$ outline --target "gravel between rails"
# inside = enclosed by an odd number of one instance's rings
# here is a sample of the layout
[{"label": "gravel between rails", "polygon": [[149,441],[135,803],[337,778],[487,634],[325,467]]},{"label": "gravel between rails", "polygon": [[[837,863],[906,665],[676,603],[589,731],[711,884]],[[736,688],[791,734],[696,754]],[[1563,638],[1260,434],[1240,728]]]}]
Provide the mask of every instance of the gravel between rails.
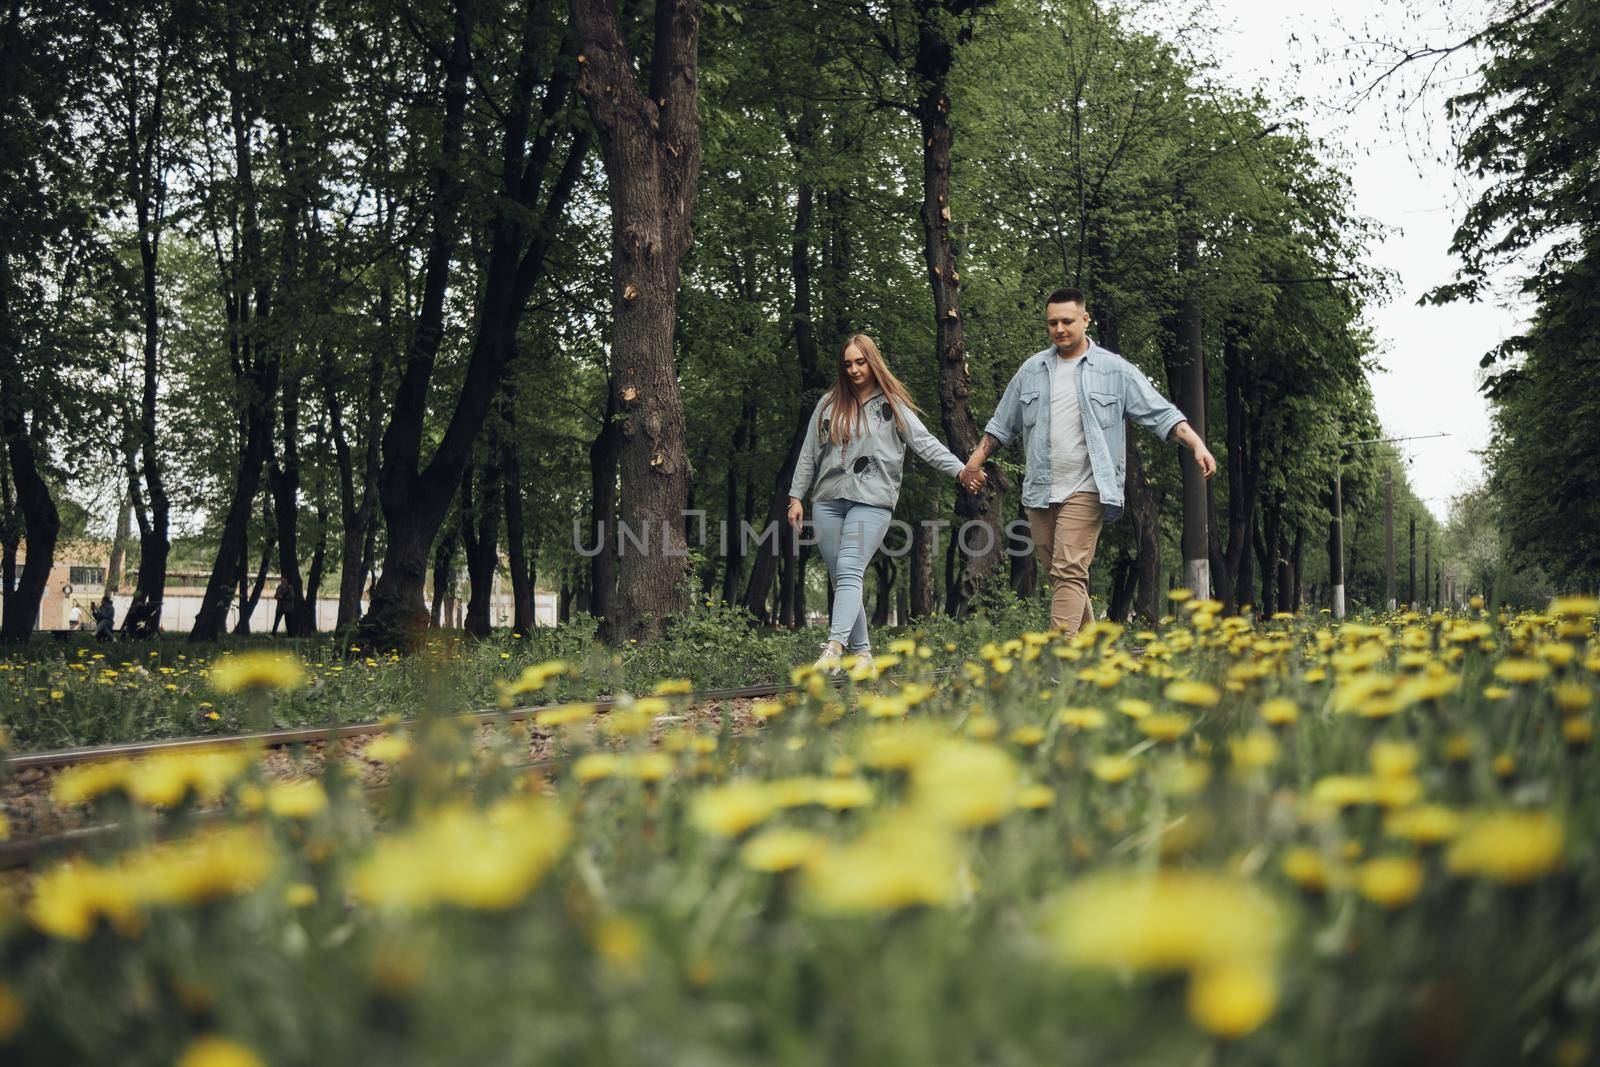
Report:
[{"label": "gravel between rails", "polygon": [[[90,823],[88,810],[80,806],[57,807],[51,796],[55,781],[66,767],[25,767],[0,788],[0,811],[10,824],[12,840],[0,843],[0,868],[27,865],[48,839],[70,851],[73,844],[92,840],[98,828]],[[332,745],[333,757],[357,772],[362,788],[377,790],[389,785],[393,767],[365,757],[366,747],[388,733],[372,733],[330,741],[316,740],[266,749],[257,764],[266,781],[284,781],[321,776]],[[761,721],[750,712],[754,697],[737,697],[702,701],[688,706],[681,713],[659,716],[652,725],[651,744],[656,746],[667,731],[674,728],[694,729],[710,722],[720,726],[726,717],[730,730],[742,734],[758,727]],[[526,724],[526,747],[516,765],[545,764],[564,760],[557,732]],[[477,754],[488,750],[505,728],[495,723],[477,723],[473,728],[472,748]],[[594,720],[588,726],[591,737],[596,733]]]}]

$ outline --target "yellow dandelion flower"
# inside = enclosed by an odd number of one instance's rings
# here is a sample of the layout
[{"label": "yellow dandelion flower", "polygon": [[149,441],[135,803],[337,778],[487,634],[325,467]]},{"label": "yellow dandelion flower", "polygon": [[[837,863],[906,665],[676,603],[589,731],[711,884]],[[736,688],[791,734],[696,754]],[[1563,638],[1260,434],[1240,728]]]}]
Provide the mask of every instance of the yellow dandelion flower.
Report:
[{"label": "yellow dandelion flower", "polygon": [[402,734],[385,734],[374,739],[366,745],[362,752],[363,758],[380,763],[398,763],[409,755],[413,747],[411,741]]},{"label": "yellow dandelion flower", "polygon": [[1504,660],[1496,665],[1492,673],[1499,679],[1516,684],[1525,684],[1540,680],[1548,676],[1551,670],[1549,664],[1534,660],[1513,658]]},{"label": "yellow dandelion flower", "polygon": [[327,807],[328,798],[320,783],[314,779],[273,782],[267,789],[265,799],[266,810],[277,817],[289,819],[308,819],[319,813]]},{"label": "yellow dandelion flower", "polygon": [[1022,747],[1035,747],[1045,739],[1045,730],[1037,725],[1027,724],[1016,728],[1011,732],[1010,737],[1011,742]]},{"label": "yellow dandelion flower", "polygon": [[752,781],[740,781],[708,790],[698,795],[691,804],[690,818],[700,831],[719,836],[737,836],[767,820],[778,809],[773,793],[765,784]]},{"label": "yellow dandelion flower", "polygon": [[561,727],[580,723],[594,716],[596,711],[595,706],[588,704],[568,704],[541,710],[534,714],[534,723],[540,727]]},{"label": "yellow dandelion flower", "polygon": [[1564,683],[1554,687],[1551,692],[1552,699],[1558,708],[1569,714],[1580,712],[1588,708],[1593,701],[1593,694],[1585,687],[1576,683]]},{"label": "yellow dandelion flower", "polygon": [[1279,741],[1270,733],[1258,729],[1240,737],[1230,739],[1229,746],[1234,766],[1246,772],[1270,766],[1278,760],[1280,753]]},{"label": "yellow dandelion flower", "polygon": [[1423,805],[1391,812],[1384,818],[1384,831],[1390,835],[1422,845],[1436,845],[1451,839],[1458,834],[1463,823],[1462,815],[1452,810],[1438,805]]},{"label": "yellow dandelion flower", "polygon": [[1232,1039],[1241,1037],[1257,1029],[1271,1016],[1277,1005],[1277,984],[1270,970],[1263,966],[1251,964],[1241,965],[1229,964],[1202,968],[1190,976],[1187,992],[1187,1008],[1191,1019],[1198,1027],[1219,1038]]},{"label": "yellow dandelion flower", "polygon": [[1559,618],[1580,618],[1591,617],[1600,612],[1600,598],[1589,596],[1566,596],[1553,600],[1549,609],[1549,614]]},{"label": "yellow dandelion flower", "polygon": [[1279,697],[1267,700],[1261,706],[1258,713],[1264,721],[1275,726],[1289,725],[1299,718],[1299,709],[1296,703],[1291,699]]},{"label": "yellow dandelion flower", "polygon": [[1126,755],[1103,755],[1093,759],[1090,764],[1091,773],[1099,780],[1109,783],[1120,783],[1132,776],[1138,767],[1134,758]]},{"label": "yellow dandelion flower", "polygon": [[1149,971],[1166,971],[1253,961],[1265,963],[1275,954],[1285,930],[1285,917],[1274,900],[1257,885],[1233,876],[1200,871],[1161,870],[1153,874],[1114,872],[1092,875],[1066,890],[1052,910],[1051,944],[1068,963]]},{"label": "yellow dandelion flower", "polygon": [[1022,809],[1029,810],[1038,810],[1050,807],[1055,803],[1056,791],[1051,787],[1040,784],[1025,786],[1017,795],[1017,806]]},{"label": "yellow dandelion flower", "polygon": [[1308,892],[1323,892],[1339,881],[1336,871],[1329,866],[1320,852],[1308,847],[1300,846],[1291,849],[1283,856],[1280,867],[1286,877]]},{"label": "yellow dandelion flower", "polygon": [[1564,720],[1562,724],[1562,732],[1565,742],[1574,748],[1580,748],[1589,745],[1593,739],[1593,725],[1588,719],[1579,717],[1572,717]]},{"label": "yellow dandelion flower", "polygon": [[941,905],[954,902],[961,893],[959,841],[949,829],[922,820],[909,813],[880,822],[846,845],[829,847],[809,861],[802,876],[803,900],[816,911],[846,914],[878,913],[918,905]]},{"label": "yellow dandelion flower", "polygon": [[1126,698],[1118,701],[1116,705],[1117,710],[1132,719],[1142,719],[1153,713],[1154,707],[1149,701],[1135,698]]},{"label": "yellow dandelion flower", "polygon": [[1152,714],[1136,723],[1140,732],[1157,741],[1173,741],[1186,734],[1192,726],[1191,720],[1185,715],[1172,713]]},{"label": "yellow dandelion flower", "polygon": [[289,690],[298,688],[307,683],[307,675],[299,659],[294,654],[264,651],[223,655],[211,666],[209,676],[212,687],[223,694],[249,690]]},{"label": "yellow dandelion flower", "polygon": [[1180,680],[1169,683],[1163,694],[1167,701],[1198,707],[1213,707],[1221,700],[1221,692],[1218,688],[1207,683],[1190,680]]},{"label": "yellow dandelion flower", "polygon": [[1384,908],[1393,910],[1412,902],[1420,891],[1424,877],[1424,867],[1416,858],[1407,856],[1389,856],[1370,859],[1356,870],[1356,887],[1361,894]]},{"label": "yellow dandelion flower", "polygon": [[1105,713],[1099,709],[1088,707],[1067,707],[1057,712],[1057,719],[1063,725],[1083,730],[1096,730],[1104,727],[1107,721]]},{"label": "yellow dandelion flower", "polygon": [[1456,839],[1446,854],[1446,864],[1451,873],[1480,877],[1508,884],[1525,884],[1556,870],[1561,865],[1564,849],[1564,829],[1557,817],[1543,811],[1497,813],[1482,817],[1469,824]]},{"label": "yellow dandelion flower", "polygon": [[196,1039],[189,1044],[177,1062],[177,1067],[264,1067],[264,1062],[245,1046],[215,1035],[207,1035]]},{"label": "yellow dandelion flower", "polygon": [[957,741],[950,741],[935,748],[916,765],[912,772],[912,803],[920,814],[938,823],[961,827],[986,825],[999,819],[1014,808],[1021,785],[1019,772],[1011,758],[1001,749],[988,745]]},{"label": "yellow dandelion flower", "polygon": [[675,679],[664,679],[657,682],[652,689],[653,693],[659,695],[686,695],[693,692],[693,683],[688,679],[679,678]]},{"label": "yellow dandelion flower", "polygon": [[775,873],[801,867],[821,853],[825,846],[824,840],[818,835],[804,830],[788,828],[776,828],[754,835],[742,848],[740,854],[741,861],[752,870]]}]

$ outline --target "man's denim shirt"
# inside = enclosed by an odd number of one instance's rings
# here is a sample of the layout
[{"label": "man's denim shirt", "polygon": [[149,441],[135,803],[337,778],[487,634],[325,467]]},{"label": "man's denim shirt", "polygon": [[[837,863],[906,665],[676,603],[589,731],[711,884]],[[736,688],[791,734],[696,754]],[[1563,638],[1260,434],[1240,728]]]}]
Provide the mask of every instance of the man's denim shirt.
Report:
[{"label": "man's denim shirt", "polygon": [[[1186,417],[1157,391],[1145,374],[1122,357],[1092,342],[1087,351],[1075,364],[1079,402],[1095,485],[1108,523],[1118,518],[1123,508],[1126,461],[1124,418],[1134,420],[1164,440]],[[1051,395],[1050,361],[1058,358],[1054,345],[1026,360],[1010,381],[985,431],[1005,447],[1020,433],[1023,437],[1025,462],[1021,501],[1025,507],[1048,508],[1052,482],[1050,435]]]}]

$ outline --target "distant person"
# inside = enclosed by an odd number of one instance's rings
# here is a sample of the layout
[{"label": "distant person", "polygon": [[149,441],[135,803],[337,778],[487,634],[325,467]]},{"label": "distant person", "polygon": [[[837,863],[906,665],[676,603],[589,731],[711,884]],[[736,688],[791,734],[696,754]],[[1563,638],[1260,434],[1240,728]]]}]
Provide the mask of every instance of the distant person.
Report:
[{"label": "distant person", "polygon": [[115,607],[109,595],[104,595],[96,608],[91,610],[96,623],[95,636],[99,641],[110,641],[113,636],[113,627],[115,619]]},{"label": "distant person", "polygon": [[1190,448],[1202,474],[1209,479],[1216,470],[1216,460],[1179,410],[1160,395],[1144,373],[1120,356],[1096,344],[1085,332],[1090,320],[1082,291],[1064,287],[1049,294],[1045,308],[1050,347],[1027,358],[1013,376],[966,467],[968,473],[979,471],[990,455],[1021,435],[1025,457],[1022,499],[1039,559],[1052,580],[1051,623],[1070,638],[1090,619],[1088,577],[1103,523],[1115,520],[1122,511],[1126,459],[1124,421],[1130,418],[1163,439],[1173,438]]},{"label": "distant person", "polygon": [[872,338],[857,333],[843,344],[834,383],[820,399],[810,420],[789,490],[788,521],[798,529],[804,518],[803,498],[810,490],[818,549],[827,566],[833,590],[829,638],[815,667],[836,674],[844,652],[870,656],[868,626],[863,601],[863,578],[866,567],[882,541],[899,494],[907,445],[922,459],[972,492],[981,487],[986,477],[982,470],[964,471],[961,461],[922,425],[908,391],[888,367]]},{"label": "distant person", "polygon": [[82,627],[81,609],[77,602],[73,602],[70,609],[68,621],[68,629],[71,631],[79,631]]},{"label": "distant person", "polygon": [[[271,633],[275,635],[277,631],[279,623],[289,619],[292,608],[293,590],[286,578],[280,578],[274,593],[276,608]],[[286,632],[289,627],[286,622]]]}]

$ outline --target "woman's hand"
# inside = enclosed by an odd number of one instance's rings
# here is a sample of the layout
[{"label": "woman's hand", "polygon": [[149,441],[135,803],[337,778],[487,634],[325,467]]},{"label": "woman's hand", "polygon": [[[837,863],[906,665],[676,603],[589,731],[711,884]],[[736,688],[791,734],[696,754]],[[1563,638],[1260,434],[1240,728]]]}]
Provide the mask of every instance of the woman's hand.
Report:
[{"label": "woman's hand", "polygon": [[800,526],[804,518],[803,503],[797,498],[791,497],[788,504],[787,516],[788,522],[793,526],[797,528]]},{"label": "woman's hand", "polygon": [[958,472],[957,478],[961,485],[970,493],[975,493],[982,489],[986,482],[987,474],[982,468],[975,469],[968,465]]}]

